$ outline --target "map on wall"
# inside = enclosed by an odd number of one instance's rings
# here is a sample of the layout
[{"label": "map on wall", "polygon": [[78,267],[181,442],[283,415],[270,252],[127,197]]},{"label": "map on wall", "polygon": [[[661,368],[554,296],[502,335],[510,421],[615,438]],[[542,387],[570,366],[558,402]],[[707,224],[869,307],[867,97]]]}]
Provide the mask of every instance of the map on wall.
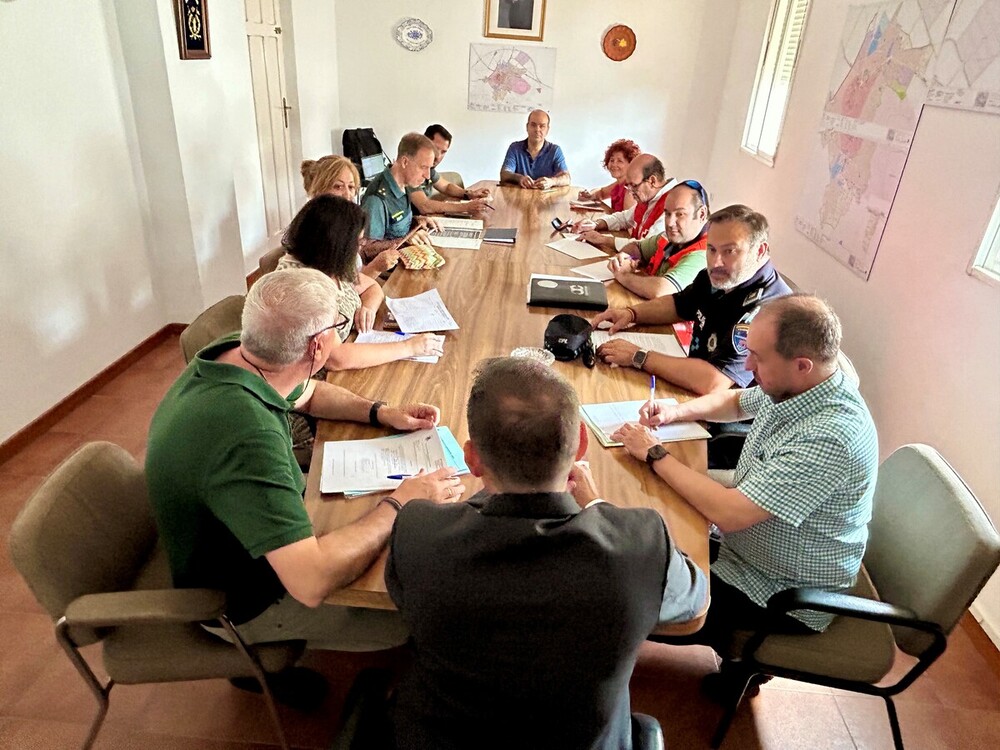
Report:
[{"label": "map on wall", "polygon": [[515,45],[470,44],[469,71],[468,109],[478,111],[527,113],[534,109],[550,109],[552,104],[556,54],[556,48],[540,47],[523,47]]},{"label": "map on wall", "polygon": [[807,171],[802,200],[795,222],[797,230],[866,280],[870,274],[924,105],[955,107],[1000,115],[1000,0],[899,0],[882,4],[851,7],[840,41],[840,53]]}]

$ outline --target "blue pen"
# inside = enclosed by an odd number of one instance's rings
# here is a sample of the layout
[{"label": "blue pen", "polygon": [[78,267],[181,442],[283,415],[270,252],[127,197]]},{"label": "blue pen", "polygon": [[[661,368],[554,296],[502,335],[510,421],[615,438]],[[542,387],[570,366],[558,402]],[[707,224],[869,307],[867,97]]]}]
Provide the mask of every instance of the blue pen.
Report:
[{"label": "blue pen", "polygon": [[386,479],[396,480],[400,480],[414,476],[411,474],[394,474],[392,475],[387,475]]},{"label": "blue pen", "polygon": [[649,400],[651,404],[655,401],[655,395],[656,379],[655,375],[651,375],[650,380],[650,395]]}]

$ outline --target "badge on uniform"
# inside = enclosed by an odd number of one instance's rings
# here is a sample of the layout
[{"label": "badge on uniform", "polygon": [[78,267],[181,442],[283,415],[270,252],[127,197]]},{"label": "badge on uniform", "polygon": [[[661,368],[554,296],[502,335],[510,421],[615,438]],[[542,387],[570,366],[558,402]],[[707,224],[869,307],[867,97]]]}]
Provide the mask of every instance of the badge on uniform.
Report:
[{"label": "badge on uniform", "polygon": [[752,310],[745,313],[740,319],[734,327],[732,331],[732,344],[735,351],[739,356],[744,356],[748,353],[747,340],[750,324],[761,308],[757,307]]},{"label": "badge on uniform", "polygon": [[743,302],[743,306],[745,307],[755,303],[759,301],[763,293],[763,288],[759,288],[747,295]]},{"label": "badge on uniform", "polygon": [[707,343],[707,349],[709,353],[714,352],[717,347],[717,335],[714,331],[709,337]]}]

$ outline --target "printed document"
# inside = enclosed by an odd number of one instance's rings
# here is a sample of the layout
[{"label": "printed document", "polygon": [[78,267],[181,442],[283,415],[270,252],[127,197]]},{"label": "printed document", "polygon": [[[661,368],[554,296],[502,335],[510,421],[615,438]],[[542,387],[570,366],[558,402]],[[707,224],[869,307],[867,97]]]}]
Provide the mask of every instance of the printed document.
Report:
[{"label": "printed document", "polygon": [[483,220],[441,217],[435,219],[441,228],[427,232],[431,242],[436,247],[447,248],[480,249],[484,234]]},{"label": "printed document", "polygon": [[[642,400],[632,401],[581,405],[582,416],[603,447],[620,447],[623,443],[612,440],[611,435],[627,423],[637,423],[639,419],[639,409],[647,402]],[[663,425],[652,431],[659,441],[668,442],[709,438],[709,433],[697,423],[682,422]],[[675,399],[657,399],[667,404],[677,404]]]},{"label": "printed document", "polygon": [[410,297],[394,299],[386,298],[386,305],[395,318],[401,331],[409,333],[414,333],[457,330],[459,326],[448,310],[436,289],[431,289],[421,294]]},{"label": "printed document", "polygon": [[625,340],[643,349],[671,356],[686,357],[686,353],[679,344],[675,336],[668,334],[663,334],[632,332],[620,332],[610,336],[606,330],[595,330],[592,335],[592,340],[595,348],[614,338]]},{"label": "printed document", "polygon": [[[373,330],[371,331],[359,333],[355,339],[354,343],[367,344],[397,343],[411,338],[416,334],[388,331],[381,331]],[[413,356],[405,359],[412,361],[435,364],[439,361],[439,357],[434,355],[427,356]],[[445,336],[437,335],[434,337],[439,340],[443,346]]]}]

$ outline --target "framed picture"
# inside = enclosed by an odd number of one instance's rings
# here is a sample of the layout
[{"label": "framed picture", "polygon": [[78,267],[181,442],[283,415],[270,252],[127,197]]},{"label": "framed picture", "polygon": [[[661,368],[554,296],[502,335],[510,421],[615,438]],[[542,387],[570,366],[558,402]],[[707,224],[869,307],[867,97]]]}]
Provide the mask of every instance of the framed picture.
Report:
[{"label": "framed picture", "polygon": [[543,37],[546,0],[485,0],[484,36],[495,38],[542,41]]},{"label": "framed picture", "polygon": [[211,57],[207,8],[207,0],[174,0],[174,6],[180,56],[181,60],[202,59],[210,59]]}]

